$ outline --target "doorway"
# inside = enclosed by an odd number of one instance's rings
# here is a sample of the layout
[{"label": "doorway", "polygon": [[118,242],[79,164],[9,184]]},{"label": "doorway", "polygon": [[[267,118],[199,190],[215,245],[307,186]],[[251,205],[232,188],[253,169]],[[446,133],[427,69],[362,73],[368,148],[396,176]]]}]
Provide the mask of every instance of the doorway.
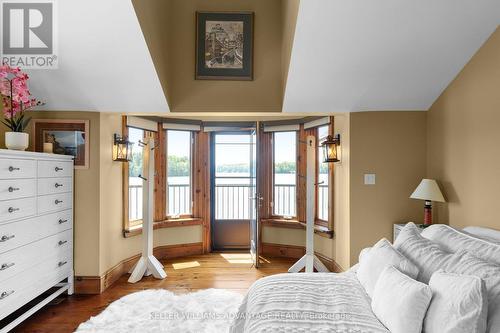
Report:
[{"label": "doorway", "polygon": [[255,130],[233,132],[231,131],[212,132],[211,141],[211,229],[212,247],[214,251],[237,250],[250,250],[253,258],[257,257],[258,220],[256,203],[258,196],[256,180],[257,170],[257,134]]}]

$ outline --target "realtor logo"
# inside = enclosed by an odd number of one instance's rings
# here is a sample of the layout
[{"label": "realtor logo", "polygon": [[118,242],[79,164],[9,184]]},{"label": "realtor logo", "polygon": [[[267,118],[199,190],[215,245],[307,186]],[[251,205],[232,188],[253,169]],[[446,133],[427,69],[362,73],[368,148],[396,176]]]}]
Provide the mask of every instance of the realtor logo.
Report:
[{"label": "realtor logo", "polygon": [[2,20],[1,29],[2,47],[1,56],[2,62],[13,66],[17,66],[30,69],[40,68],[51,69],[57,68],[57,62],[55,33],[56,29],[55,20],[55,4],[53,0],[44,0],[29,2],[25,1],[1,0],[1,16]]}]

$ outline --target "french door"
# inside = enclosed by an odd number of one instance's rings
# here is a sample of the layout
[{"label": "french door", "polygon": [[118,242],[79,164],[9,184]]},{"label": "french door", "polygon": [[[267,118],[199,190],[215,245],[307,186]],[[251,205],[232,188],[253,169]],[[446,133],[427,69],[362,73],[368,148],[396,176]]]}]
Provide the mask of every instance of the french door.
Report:
[{"label": "french door", "polygon": [[252,258],[255,262],[258,255],[258,218],[257,209],[259,204],[256,178],[257,174],[257,133],[253,129],[243,131],[221,131],[212,133],[211,186],[211,218],[212,248],[217,251],[226,250],[250,250]]},{"label": "french door", "polygon": [[255,267],[259,268],[259,214],[262,198],[260,194],[258,178],[259,144],[258,130],[253,130],[250,135],[251,146],[250,144],[251,155],[250,166],[251,179],[250,212],[250,254]]}]

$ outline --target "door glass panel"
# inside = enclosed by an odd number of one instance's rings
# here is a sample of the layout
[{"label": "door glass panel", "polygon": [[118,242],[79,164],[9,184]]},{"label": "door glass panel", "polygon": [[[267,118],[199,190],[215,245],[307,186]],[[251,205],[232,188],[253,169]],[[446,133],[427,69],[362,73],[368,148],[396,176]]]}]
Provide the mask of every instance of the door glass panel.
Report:
[{"label": "door glass panel", "polygon": [[221,134],[215,136],[215,220],[246,220],[250,219],[250,213],[251,181],[250,159],[251,151],[251,139],[249,134]]}]

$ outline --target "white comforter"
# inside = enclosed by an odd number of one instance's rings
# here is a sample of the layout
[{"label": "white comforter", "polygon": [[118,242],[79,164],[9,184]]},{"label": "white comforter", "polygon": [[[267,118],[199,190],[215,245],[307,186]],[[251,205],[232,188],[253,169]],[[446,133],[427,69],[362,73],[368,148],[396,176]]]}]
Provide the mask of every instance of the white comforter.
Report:
[{"label": "white comforter", "polygon": [[369,333],[389,332],[378,320],[371,311],[370,300],[352,270],[341,274],[329,273],[313,273],[279,274],[260,279],[252,285],[239,310],[230,332],[239,333],[247,332],[252,333],[266,332],[295,333],[305,333],[309,332],[320,333],[332,332],[337,333]]}]

